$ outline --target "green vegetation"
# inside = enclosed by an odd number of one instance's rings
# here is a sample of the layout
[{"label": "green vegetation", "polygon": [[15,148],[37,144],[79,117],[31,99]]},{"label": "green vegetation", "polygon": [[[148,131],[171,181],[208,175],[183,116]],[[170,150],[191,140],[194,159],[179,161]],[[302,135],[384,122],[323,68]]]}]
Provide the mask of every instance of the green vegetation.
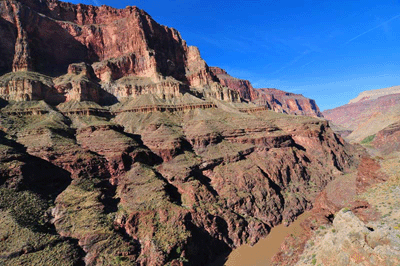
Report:
[{"label": "green vegetation", "polygon": [[[76,265],[82,256],[80,248],[75,244],[67,240],[62,240],[58,235],[54,235],[53,229],[46,223],[45,214],[49,207],[50,203],[31,191],[17,191],[7,188],[1,187],[0,192],[0,265],[16,265]],[[15,254],[25,254],[22,256],[15,256]]]},{"label": "green vegetation", "polygon": [[374,134],[375,135],[371,135],[363,139],[360,143],[361,144],[367,145],[371,143],[374,139],[376,135]]},{"label": "green vegetation", "polygon": [[312,257],[312,262],[310,262],[314,265],[316,265],[317,260],[316,259],[316,254],[313,254]]},{"label": "green vegetation", "polygon": [[348,207],[344,207],[346,208],[342,208],[344,209],[342,210],[344,214],[345,213],[351,211]]},{"label": "green vegetation", "polygon": [[48,202],[42,199],[36,194],[29,191],[16,192],[10,189],[4,188],[0,188],[0,208],[8,209],[8,210],[13,218],[20,226],[29,228],[35,231],[42,231],[45,229],[43,227],[45,223],[44,218],[44,214],[48,207]]}]

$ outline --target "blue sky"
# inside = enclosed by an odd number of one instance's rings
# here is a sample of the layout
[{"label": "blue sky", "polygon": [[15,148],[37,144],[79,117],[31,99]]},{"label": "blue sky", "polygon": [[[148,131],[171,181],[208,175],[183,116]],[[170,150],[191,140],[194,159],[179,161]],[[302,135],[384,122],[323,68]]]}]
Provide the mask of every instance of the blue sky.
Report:
[{"label": "blue sky", "polygon": [[364,90],[384,88],[400,84],[400,0],[392,0],[334,1],[316,0],[276,0],[272,1],[254,0],[173,0],[169,1],[139,0],[134,1],[124,0],[107,1],[103,0],[87,0],[77,1],[73,0],[68,2],[98,5],[104,4],[119,8],[130,6],[137,6],[151,15],[158,23],[176,28],[188,44],[199,47],[202,56],[210,66],[218,66],[224,68],[233,76],[251,81],[255,88],[275,88],[296,93],[300,93],[307,97],[315,99],[321,110],[329,109],[345,104]]}]

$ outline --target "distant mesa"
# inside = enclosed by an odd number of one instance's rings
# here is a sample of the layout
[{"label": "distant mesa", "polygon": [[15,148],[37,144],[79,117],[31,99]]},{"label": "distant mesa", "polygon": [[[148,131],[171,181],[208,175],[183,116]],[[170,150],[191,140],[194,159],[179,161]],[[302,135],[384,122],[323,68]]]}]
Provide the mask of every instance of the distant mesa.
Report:
[{"label": "distant mesa", "polygon": [[354,103],[361,102],[359,101],[373,100],[377,99],[380,97],[393,94],[397,94],[400,93],[400,86],[394,86],[392,87],[374,90],[366,91],[362,92],[355,98],[349,101],[349,104]]},{"label": "distant mesa", "polygon": [[381,131],[393,124],[399,122],[400,112],[400,86],[395,86],[389,88],[367,91],[360,93],[359,96],[354,99],[350,100],[349,104],[344,105],[330,110],[325,110],[323,113],[324,117],[329,120],[341,130],[339,130],[346,139],[351,142],[360,142],[369,137],[371,138]]}]

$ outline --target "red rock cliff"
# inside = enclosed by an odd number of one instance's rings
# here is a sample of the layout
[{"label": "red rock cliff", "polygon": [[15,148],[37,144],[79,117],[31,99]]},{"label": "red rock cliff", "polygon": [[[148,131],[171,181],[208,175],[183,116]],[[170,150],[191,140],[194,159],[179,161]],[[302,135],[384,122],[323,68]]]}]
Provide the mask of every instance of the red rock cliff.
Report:
[{"label": "red rock cliff", "polygon": [[254,89],[249,81],[232,77],[223,69],[216,67],[210,67],[211,71],[216,75],[222,85],[238,92],[243,99],[257,103],[257,104],[266,106],[275,111],[289,114],[313,116],[316,117],[322,117],[322,113],[320,112],[319,108],[314,100],[307,98],[300,94],[289,93],[287,92],[275,89]]},{"label": "red rock cliff", "polygon": [[124,9],[117,9],[106,6],[96,7],[81,4],[77,5],[56,1],[17,1],[8,0],[0,2],[0,24],[4,26],[0,32],[1,47],[8,48],[5,57],[1,58],[0,69],[3,72],[34,69],[42,74],[57,75],[65,73],[69,64],[83,61],[88,63],[102,62],[94,65],[95,72],[102,80],[117,79],[127,74],[149,77],[168,76],[195,86],[211,84],[215,78],[202,58],[196,48],[187,46],[177,30],[157,24],[146,12],[135,7],[128,7]]}]

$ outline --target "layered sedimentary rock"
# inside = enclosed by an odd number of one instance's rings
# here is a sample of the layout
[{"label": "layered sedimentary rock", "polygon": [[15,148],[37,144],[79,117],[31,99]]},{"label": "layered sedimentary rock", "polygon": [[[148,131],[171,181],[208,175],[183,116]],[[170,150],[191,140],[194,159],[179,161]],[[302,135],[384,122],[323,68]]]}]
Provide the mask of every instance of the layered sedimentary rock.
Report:
[{"label": "layered sedimentary rock", "polygon": [[[12,100],[44,99],[53,104],[71,100],[90,100],[100,103],[114,103],[121,98],[150,93],[155,93],[162,97],[177,97],[181,92],[192,88],[201,97],[211,97],[230,102],[240,102],[240,98],[258,103],[277,111],[292,114],[320,116],[319,110],[314,101],[299,95],[285,94],[278,91],[254,90],[249,81],[232,78],[224,70],[217,68],[209,68],[196,47],[188,46],[175,29],[159,25],[145,12],[135,7],[128,7],[124,9],[116,9],[105,6],[97,7],[52,1],[18,1],[8,0],[1,2],[0,23],[4,24],[0,32],[1,39],[0,46],[7,50],[0,63],[0,74],[10,71],[35,71],[52,77],[63,75],[55,80],[55,87],[49,101],[45,96],[50,97],[47,92],[40,97],[18,89],[18,98],[8,94],[7,89],[2,89],[1,97]],[[83,76],[76,73],[64,75],[71,66],[80,62],[84,64],[92,64],[96,77],[83,75],[86,78],[75,78],[71,81],[71,76]],[[129,80],[131,76],[136,77]]]},{"label": "layered sedimentary rock", "polygon": [[52,89],[53,84],[52,79],[46,76],[33,72],[18,72],[16,73],[9,73],[5,75],[0,78],[0,97],[8,101],[21,101],[40,100],[45,99],[47,92]]},{"label": "layered sedimentary rock", "polygon": [[363,100],[352,100],[351,103],[329,110],[325,110],[323,113],[324,117],[331,121],[345,130],[351,131],[352,133],[345,137],[350,141],[355,142],[360,142],[367,138],[376,134],[380,131],[392,124],[398,122],[398,118],[400,113],[400,93],[390,94],[396,87],[393,88],[378,90],[379,94],[377,95],[372,91],[362,93],[359,95],[372,95],[368,99],[363,96]]},{"label": "layered sedimentary rock", "polygon": [[289,93],[276,89],[254,89],[249,81],[232,77],[223,69],[216,67],[212,67],[211,70],[217,77],[222,85],[227,87],[239,93],[240,97],[248,101],[256,103],[258,105],[265,106],[275,111],[289,114],[322,117],[322,115],[315,101],[307,98],[300,94]]},{"label": "layered sedimentary rock", "polygon": [[392,87],[374,90],[366,91],[362,92],[355,98],[349,101],[349,104],[356,103],[362,101],[374,100],[387,95],[396,94],[400,93],[400,86],[394,86]]},{"label": "layered sedimentary rock", "polygon": [[400,151],[400,122],[397,122],[390,125],[379,131],[374,135],[370,139],[369,145],[370,144],[377,149],[383,154],[389,154],[396,151]]},{"label": "layered sedimentary rock", "polygon": [[[8,49],[0,60],[0,71],[9,72],[0,78],[0,108],[0,193],[7,193],[7,204],[1,205],[0,224],[8,224],[0,233],[6,248],[1,250],[0,263],[7,265],[30,264],[60,264],[54,254],[61,254],[68,264],[105,265],[121,264],[150,265],[181,265],[185,262],[195,265],[203,265],[245,243],[253,244],[268,233],[270,228],[282,222],[288,223],[301,213],[312,207],[316,195],[334,178],[358,163],[357,152],[332,131],[325,120],[308,117],[294,117],[266,110],[271,107],[280,112],[318,116],[318,107],[299,101],[300,96],[265,90],[254,90],[249,83],[232,83],[221,81],[221,72],[212,73],[196,47],[188,47],[176,30],[158,24],[143,11],[135,7],[120,9],[69,4],[53,0],[42,1],[26,0],[18,1],[6,0],[0,2],[0,46]],[[24,212],[12,206],[13,198],[19,199],[17,206],[30,206],[26,211],[36,227],[32,229],[19,215]],[[12,234],[16,230],[27,246],[21,246]],[[49,241],[39,245],[32,242],[48,237]],[[241,100],[247,99],[265,101],[257,104]],[[248,96],[240,89],[247,85]]]},{"label": "layered sedimentary rock", "polygon": [[[204,265],[241,244],[256,242],[278,223],[292,221],[298,214],[311,207],[318,192],[336,175],[346,170],[357,162],[353,149],[331,131],[326,121],[307,117],[292,118],[270,111],[262,111],[251,114],[241,113],[234,109],[200,108],[169,112],[115,112],[116,117],[75,110],[101,110],[101,106],[88,102],[67,102],[52,108],[44,102],[31,101],[9,104],[1,110],[1,128],[7,135],[26,147],[26,152],[68,172],[71,183],[55,194],[50,202],[52,207],[47,209],[47,223],[54,226],[58,235],[75,240],[76,246],[82,253],[78,257],[90,265],[109,265],[118,260],[145,265],[164,265],[188,260],[192,265]],[[47,111],[47,115],[16,113],[23,108]],[[5,264],[18,263],[23,257],[16,256],[13,260],[1,258]],[[117,108],[129,110],[137,102],[128,102]],[[26,174],[22,174],[21,179],[29,178]]]},{"label": "layered sedimentary rock", "polygon": [[77,69],[69,71],[69,73],[54,79],[48,76],[35,72],[23,71],[19,71],[6,74],[0,77],[0,97],[8,101],[20,101],[43,100],[53,105],[56,105],[63,102],[75,100],[78,101],[93,101],[99,103],[109,100],[110,96],[107,92],[102,89],[95,76],[94,77],[86,73],[86,71],[93,72],[92,66],[82,63],[80,64],[73,64],[69,67],[72,68],[76,67],[79,65],[88,68],[77,73]]},{"label": "layered sedimentary rock", "polygon": [[[100,103],[102,99],[100,99],[100,94],[101,86],[96,82],[97,78],[94,74],[94,72],[91,66],[84,63],[78,64],[71,64],[68,68],[68,73],[55,79],[54,80],[54,87],[57,92],[61,97],[65,97],[64,101],[60,99],[60,102],[69,101],[93,101],[97,103]],[[59,95],[51,95],[55,97]]]},{"label": "layered sedimentary rock", "polygon": [[189,85],[198,86],[209,84],[215,79],[202,59],[197,48],[187,46],[177,30],[158,24],[145,12],[135,7],[128,7],[124,9],[116,9],[105,6],[97,7],[82,5],[76,5],[55,1],[14,1],[9,0],[1,2],[1,18],[12,24],[8,30],[3,35],[12,34],[13,29],[17,30],[13,70],[31,70],[30,59],[35,70],[50,75],[65,73],[69,64],[84,61],[89,63],[98,62],[93,66],[98,77],[105,81],[118,79],[128,74],[147,77],[170,76]]},{"label": "layered sedimentary rock", "polygon": [[239,92],[240,96],[244,99],[251,101],[255,100],[259,97],[256,91],[248,80],[246,80],[235,78],[231,76],[223,69],[216,67],[211,67],[211,71],[217,76],[219,80],[222,85],[232,89]]},{"label": "layered sedimentary rock", "polygon": [[283,91],[275,89],[258,89],[258,99],[255,100],[256,103],[260,105],[269,104],[272,110],[285,113],[291,114],[313,116],[318,117],[322,117],[322,113],[320,112],[319,108],[314,100],[307,98],[300,94],[296,94]]}]

